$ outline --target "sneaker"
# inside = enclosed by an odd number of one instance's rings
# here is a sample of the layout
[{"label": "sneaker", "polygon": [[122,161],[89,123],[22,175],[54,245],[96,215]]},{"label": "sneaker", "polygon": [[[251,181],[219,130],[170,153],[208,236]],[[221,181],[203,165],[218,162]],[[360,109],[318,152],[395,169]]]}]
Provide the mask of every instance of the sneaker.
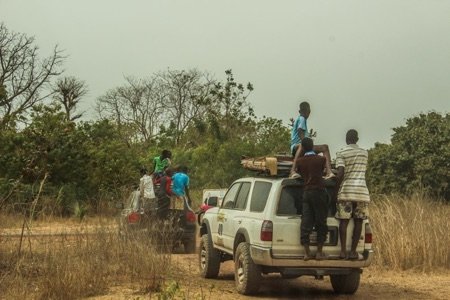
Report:
[{"label": "sneaker", "polygon": [[289,178],[294,179],[300,178],[301,177],[300,174],[299,174],[295,172],[291,172],[289,176]]}]

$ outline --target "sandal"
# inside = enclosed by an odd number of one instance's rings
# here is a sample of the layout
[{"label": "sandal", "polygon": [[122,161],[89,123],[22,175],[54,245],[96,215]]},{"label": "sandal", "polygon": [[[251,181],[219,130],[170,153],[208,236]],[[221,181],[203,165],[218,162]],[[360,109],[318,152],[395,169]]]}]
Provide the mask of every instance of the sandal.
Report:
[{"label": "sandal", "polygon": [[292,172],[291,174],[290,172],[289,178],[292,179],[296,179],[301,177],[300,174],[296,173],[297,172]]}]

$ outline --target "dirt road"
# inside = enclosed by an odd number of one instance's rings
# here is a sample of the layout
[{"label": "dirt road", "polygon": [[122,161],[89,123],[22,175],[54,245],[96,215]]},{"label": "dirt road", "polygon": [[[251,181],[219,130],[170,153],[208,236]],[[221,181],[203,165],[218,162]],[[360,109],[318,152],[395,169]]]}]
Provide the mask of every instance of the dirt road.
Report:
[{"label": "dirt road", "polygon": [[[177,286],[175,299],[209,299],[213,300],[220,299],[228,300],[235,299],[357,299],[450,299],[450,271],[444,271],[433,274],[425,274],[418,272],[401,272],[365,270],[362,275],[360,286],[356,294],[351,296],[334,294],[328,276],[322,280],[316,280],[311,277],[301,277],[297,279],[281,279],[277,274],[264,277],[260,291],[257,295],[251,297],[238,294],[235,289],[234,284],[233,262],[222,263],[220,274],[216,280],[200,278],[197,263],[197,255],[173,254],[172,259],[176,269],[167,282],[168,286]],[[111,289],[110,294],[93,298],[97,300],[116,299],[158,299],[158,295],[144,295],[134,291],[132,287],[116,287]],[[172,289],[166,287],[166,291]]]},{"label": "dirt road", "polygon": [[[341,296],[334,294],[328,276],[321,280],[316,280],[311,277],[301,277],[297,279],[282,279],[276,275],[264,276],[259,293],[252,297],[242,296],[235,291],[233,263],[230,261],[222,264],[218,279],[204,279],[200,277],[198,267],[198,258],[196,254],[172,254],[172,262],[173,270],[166,282],[168,287],[163,288],[163,293],[172,290],[175,294],[175,299],[222,299],[226,300],[237,299],[253,299],[257,298],[266,299],[450,299],[450,270],[444,270],[430,274],[425,274],[418,271],[398,272],[374,270],[373,268],[365,269],[362,275],[359,289],[354,296]],[[137,287],[130,286],[112,286],[108,294],[91,298],[96,300],[117,299],[158,299],[158,294],[146,295]],[[41,228],[33,232],[36,236],[58,235],[59,231],[55,230],[51,232],[45,228]],[[4,231],[3,234],[8,233],[12,239],[20,233],[13,231]]]}]

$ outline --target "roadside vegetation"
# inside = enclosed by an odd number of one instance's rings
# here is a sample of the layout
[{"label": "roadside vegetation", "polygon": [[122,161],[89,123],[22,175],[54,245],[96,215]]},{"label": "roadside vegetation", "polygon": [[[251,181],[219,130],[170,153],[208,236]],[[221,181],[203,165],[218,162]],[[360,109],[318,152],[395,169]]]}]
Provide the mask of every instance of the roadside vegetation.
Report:
[{"label": "roadside vegetation", "polygon": [[117,228],[103,222],[86,226],[74,226],[73,224],[59,228],[60,233],[55,233],[51,236],[31,236],[25,233],[23,237],[1,237],[0,262],[0,289],[2,293],[2,299],[75,299],[104,294],[113,286],[127,285],[141,294],[153,294],[162,290],[170,273],[172,245],[170,238],[163,240],[156,240],[142,232],[132,232],[125,237],[118,235]]},{"label": "roadside vegetation", "polygon": [[374,266],[395,270],[414,270],[428,272],[444,270],[450,271],[450,253],[449,249],[450,241],[450,218],[450,204],[433,199],[422,192],[417,192],[410,196],[395,195],[374,197],[370,210],[370,219],[374,237],[375,259]]},{"label": "roadside vegetation", "polygon": [[[22,240],[19,236],[22,222],[2,214],[3,223],[0,232],[0,288],[5,299],[76,299],[108,293],[109,289],[116,286],[125,286],[134,290],[139,295],[166,295],[170,300],[173,295],[183,293],[179,280],[180,272],[177,266],[171,263],[172,244],[169,237],[162,243],[157,243],[149,236],[139,232],[129,235],[125,238],[118,235],[115,218],[88,218],[80,222],[77,218],[65,219],[50,217],[35,220],[33,231],[39,233],[40,226],[49,226],[63,233],[49,237],[35,237],[29,236],[26,228]],[[421,192],[410,197],[398,196],[385,196],[374,199],[371,209],[371,222],[374,236],[375,260],[371,268],[382,270],[433,272],[450,272],[450,254],[448,250],[450,223],[448,216],[450,212],[450,205],[429,198]],[[15,228],[16,237],[6,237],[9,228]],[[192,269],[196,269],[197,261],[192,261]]]}]

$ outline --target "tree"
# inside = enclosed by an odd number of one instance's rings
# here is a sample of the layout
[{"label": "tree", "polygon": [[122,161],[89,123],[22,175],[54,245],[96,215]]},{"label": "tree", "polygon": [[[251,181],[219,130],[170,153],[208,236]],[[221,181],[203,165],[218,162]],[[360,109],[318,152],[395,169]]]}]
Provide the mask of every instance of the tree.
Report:
[{"label": "tree", "polygon": [[84,143],[87,155],[89,159],[88,163],[80,167],[86,168],[87,175],[87,180],[85,188],[89,190],[93,206],[99,208],[100,201],[105,200],[110,201],[119,199],[121,189],[125,186],[131,189],[134,184],[139,182],[139,159],[137,143],[129,145],[123,141],[120,131],[116,123],[106,120],[102,120],[92,123],[82,123],[78,127],[85,138]]},{"label": "tree", "polygon": [[132,128],[134,138],[141,140],[148,144],[153,139],[162,139],[167,142],[171,141],[173,145],[178,144],[185,131],[194,120],[201,117],[206,110],[207,100],[213,82],[206,73],[201,73],[197,70],[181,71],[170,71],[159,73],[148,79],[137,79],[130,77],[126,77],[126,84],[109,91],[104,95],[97,99],[97,111],[101,119],[108,119],[113,120],[122,128]]},{"label": "tree", "polygon": [[101,119],[105,119],[114,120],[121,130],[132,128],[134,139],[143,141],[147,143],[156,135],[162,119],[163,104],[155,90],[155,84],[154,79],[145,80],[126,77],[126,84],[111,90],[97,100],[97,111]]},{"label": "tree", "polygon": [[255,126],[256,127],[257,137],[256,139],[257,143],[258,155],[273,155],[279,153],[289,153],[290,131],[288,127],[284,126],[282,120],[264,116],[264,117],[257,122]]},{"label": "tree", "polygon": [[5,101],[7,96],[5,87],[2,85],[0,85],[0,104],[3,101]]},{"label": "tree", "polygon": [[371,191],[379,193],[390,193],[394,192],[407,193],[419,188],[423,188],[435,195],[450,201],[450,114],[443,115],[434,112],[410,118],[406,121],[406,125],[395,128],[390,144],[376,144],[374,148],[369,151],[368,182]]},{"label": "tree", "polygon": [[214,82],[207,73],[202,73],[195,69],[186,71],[182,70],[181,71],[171,70],[157,74],[155,79],[157,83],[159,99],[161,99],[164,109],[164,114],[166,122],[169,126],[164,126],[164,129],[170,128],[169,132],[173,135],[174,144],[178,145],[182,137],[189,125],[197,119],[203,116],[206,111],[207,106],[211,104],[210,99],[211,92]]},{"label": "tree", "polygon": [[247,99],[253,90],[253,86],[250,82],[245,86],[242,84],[235,81],[232,70],[225,70],[226,78],[226,83],[216,82],[211,92],[211,104],[208,111],[210,118],[210,124],[217,127],[215,132],[225,138],[228,136],[236,135],[242,127],[255,119],[254,111]]},{"label": "tree", "polygon": [[247,99],[253,89],[250,83],[245,86],[235,81],[231,70],[227,70],[225,83],[215,82],[210,95],[205,104],[206,111],[202,118],[195,118],[185,131],[178,146],[172,150],[177,163],[188,165],[193,179],[192,184],[193,188],[216,187],[226,187],[234,180],[248,173],[240,164],[241,155],[258,156],[270,155],[282,152],[286,152],[289,148],[289,129],[283,125],[281,120],[268,117],[264,117],[258,120],[253,112],[253,108]]},{"label": "tree", "polygon": [[55,46],[51,55],[43,60],[39,59],[38,54],[38,48],[34,43],[34,38],[22,34],[9,31],[3,23],[0,26],[0,85],[4,90],[0,99],[0,128],[4,128],[22,118],[24,114],[34,105],[49,96],[50,92],[41,94],[48,85],[53,77],[62,73],[60,66],[64,59],[59,49]]},{"label": "tree", "polygon": [[63,106],[65,112],[66,120],[70,121],[74,121],[82,117],[83,113],[76,113],[77,106],[80,102],[81,98],[87,94],[87,88],[85,82],[79,80],[74,77],[66,77],[58,79],[58,80],[53,88],[53,98],[59,103]]},{"label": "tree", "polygon": [[58,185],[72,183],[80,184],[86,176],[86,168],[82,166],[87,163],[87,158],[85,154],[84,143],[85,137],[77,135],[76,127],[74,123],[66,119],[65,113],[61,111],[60,105],[56,103],[48,105],[35,105],[30,115],[31,123],[25,128],[21,132],[24,138],[21,147],[21,153],[26,159],[27,164],[22,171],[24,178],[24,182],[31,183],[41,180],[45,173],[49,175],[48,182]]}]

